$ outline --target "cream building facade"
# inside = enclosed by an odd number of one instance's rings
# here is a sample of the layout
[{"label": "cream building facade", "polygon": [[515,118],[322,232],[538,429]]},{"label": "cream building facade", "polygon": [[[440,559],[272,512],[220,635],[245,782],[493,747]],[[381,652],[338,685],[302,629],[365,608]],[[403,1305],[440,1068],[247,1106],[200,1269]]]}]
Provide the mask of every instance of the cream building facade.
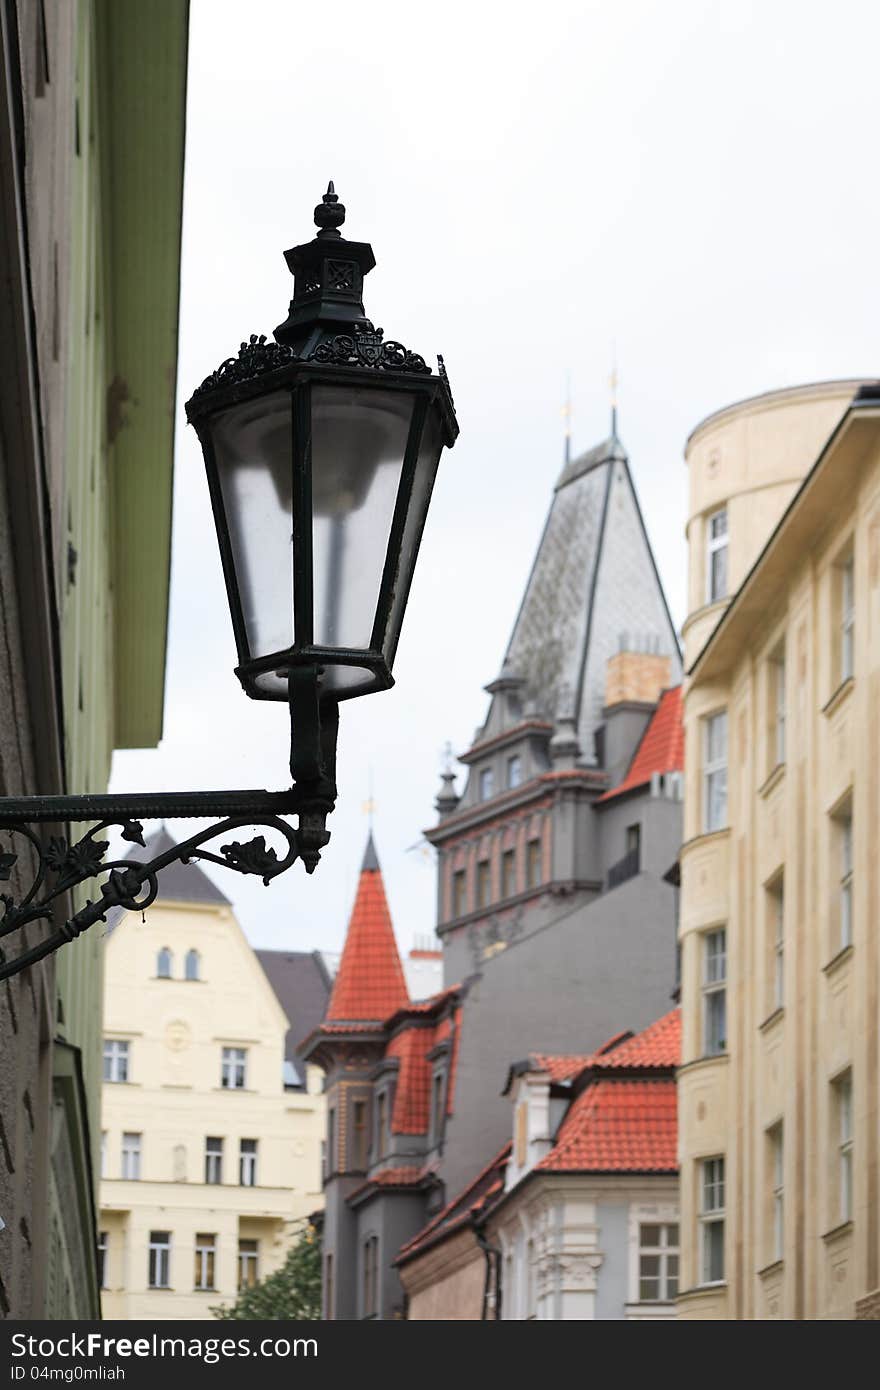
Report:
[{"label": "cream building facade", "polygon": [[153,1320],[210,1317],[210,1306],[235,1301],[239,1288],[276,1270],[307,1216],[322,1207],[321,1148],[325,1122],[320,1071],[285,1062],[285,1035],[294,1028],[225,898],[198,866],[176,864],[165,871],[158,901],[145,915],[123,914],[107,938],[99,1250],[104,1317]]},{"label": "cream building facade", "polygon": [[880,943],[880,388],[851,380],[773,393],[726,409],[703,423],[690,438],[690,614],[685,625],[687,678],[685,705],[685,842],[681,853],[682,1065],[679,1074],[679,1142],[681,1173],[681,1287],[677,1312],[685,1318],[844,1318],[880,1316],[880,1126],[878,1122]]}]

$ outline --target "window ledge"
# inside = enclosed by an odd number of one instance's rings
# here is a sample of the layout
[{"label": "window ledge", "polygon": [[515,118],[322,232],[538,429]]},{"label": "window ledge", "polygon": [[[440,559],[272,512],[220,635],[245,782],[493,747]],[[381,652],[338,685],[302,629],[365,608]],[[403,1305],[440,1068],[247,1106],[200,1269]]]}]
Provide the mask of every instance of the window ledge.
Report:
[{"label": "window ledge", "polygon": [[851,1218],[826,1231],[822,1236],[823,1241],[827,1243],[832,1243],[845,1237],[851,1234],[853,1230],[853,1222]]},{"label": "window ledge", "polygon": [[702,831],[692,837],[683,844],[681,852],[683,854],[685,850],[689,850],[705,844],[714,840],[719,840],[730,837],[730,827],[726,826],[719,829],[708,831]]},{"label": "window ledge", "polygon": [[762,785],[758,790],[758,795],[762,798],[766,798],[779,784],[784,778],[786,770],[786,762],[781,762],[776,764]]},{"label": "window ledge", "polygon": [[850,959],[854,952],[854,945],[850,943],[839,950],[822,968],[823,972],[829,977],[837,973],[840,968]]},{"label": "window ledge", "polygon": [[764,1279],[782,1271],[784,1267],[784,1259],[779,1257],[756,1272],[759,1278]]},{"label": "window ledge", "polygon": [[716,1054],[701,1056],[680,1065],[677,1070],[677,1075],[699,1068],[703,1068],[709,1065],[729,1062],[729,1053],[725,1052]]},{"label": "window ledge", "polygon": [[846,701],[854,686],[854,677],[850,676],[838,686],[821,710],[822,714],[830,718]]},{"label": "window ledge", "polygon": [[773,1026],[780,1020],[784,1018],[785,1010],[783,1005],[778,1005],[758,1026],[759,1031],[764,1032],[770,1031]]},{"label": "window ledge", "polygon": [[730,594],[714,600],[704,600],[700,607],[691,612],[687,617],[682,627],[682,637],[686,635],[690,628],[702,619],[716,613],[720,615],[730,604]]},{"label": "window ledge", "polygon": [[707,1297],[727,1290],[727,1280],[713,1282],[700,1284],[679,1292],[678,1301],[691,1297]]}]

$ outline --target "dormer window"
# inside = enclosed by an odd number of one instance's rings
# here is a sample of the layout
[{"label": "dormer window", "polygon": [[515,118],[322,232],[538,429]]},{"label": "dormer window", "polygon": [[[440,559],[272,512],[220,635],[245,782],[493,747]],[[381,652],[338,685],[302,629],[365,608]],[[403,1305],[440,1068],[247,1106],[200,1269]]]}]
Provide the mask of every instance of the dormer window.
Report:
[{"label": "dormer window", "polygon": [[539,839],[532,839],[527,842],[527,884],[529,888],[538,886],[542,880],[542,847]]},{"label": "dormer window", "polygon": [[502,898],[508,898],[514,896],[517,890],[516,883],[516,849],[510,849],[503,852],[501,864],[502,874]]},{"label": "dormer window", "polygon": [[481,909],[489,906],[491,895],[491,881],[490,864],[488,860],[480,860],[477,865],[477,908]]},{"label": "dormer window", "polygon": [[514,755],[509,758],[507,764],[507,785],[510,790],[520,786],[523,780],[522,759],[520,755]]},{"label": "dormer window", "polygon": [[445,1074],[441,1071],[434,1074],[432,1088],[432,1124],[431,1133],[433,1146],[437,1145],[442,1141],[444,1127]]},{"label": "dormer window", "polygon": [[172,977],[172,955],[168,947],[162,947],[157,955],[156,973],[158,978],[168,979]]},{"label": "dormer window", "polygon": [[480,800],[483,801],[491,798],[494,792],[494,771],[492,767],[488,767],[481,770],[479,776],[479,780]]}]

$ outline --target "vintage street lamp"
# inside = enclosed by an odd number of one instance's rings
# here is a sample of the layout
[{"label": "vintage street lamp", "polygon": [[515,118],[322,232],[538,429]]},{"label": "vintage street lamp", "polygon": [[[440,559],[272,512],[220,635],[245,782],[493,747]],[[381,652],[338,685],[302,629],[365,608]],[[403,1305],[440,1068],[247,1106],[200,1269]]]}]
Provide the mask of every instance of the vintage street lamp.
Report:
[{"label": "vintage street lamp", "polygon": [[[421,356],[390,340],[364,316],[363,278],[376,263],[370,245],[341,237],[345,211],[331,183],[316,211],[317,237],[284,253],[296,281],[288,318],[275,331],[275,342],[254,335],[195,391],[185,409],[203,450],[239,663],[236,672],[249,697],[288,702],[291,718],[290,790],[0,799],[0,828],[25,838],[37,856],[34,883],[19,903],[1,893],[0,939],[38,920],[53,922],[59,899],[84,881],[106,873],[97,902],[89,902],[50,934],[8,960],[0,950],[0,979],[10,976],[74,938],[113,908],[144,909],[158,894],[158,873],[172,861],[202,858],[270,881],[300,858],[311,873],[329,836],[324,824],[336,801],[335,758],[339,701],[387,688],[440,454],[455,442],[458,427],[442,357],[435,375]],[[124,839],[144,844],[139,817],[223,817],[153,861],[103,859],[109,843],[95,838],[101,830],[118,825]],[[283,859],[261,837],[221,846],[219,855],[201,846],[220,835],[253,824],[279,832],[288,844]],[[45,846],[31,825],[100,819],[74,846],[57,834]],[[8,878],[18,855],[0,853],[0,878]],[[297,830],[279,817],[296,814]]]}]

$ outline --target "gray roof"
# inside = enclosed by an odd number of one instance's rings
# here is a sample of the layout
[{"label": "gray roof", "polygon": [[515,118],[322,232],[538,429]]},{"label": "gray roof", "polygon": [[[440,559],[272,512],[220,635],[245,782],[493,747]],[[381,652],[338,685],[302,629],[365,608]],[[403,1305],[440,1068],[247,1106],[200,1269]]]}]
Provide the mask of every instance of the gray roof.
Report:
[{"label": "gray roof", "polygon": [[[230,901],[199,866],[196,859],[187,864],[175,860],[159,872],[157,900],[230,905]],[[148,839],[145,846],[127,843],[116,851],[114,858],[132,860],[141,863],[154,860],[182,841],[172,838],[163,823],[157,832]],[[113,907],[107,914],[107,936],[111,933],[125,914],[125,908]]]},{"label": "gray roof", "polygon": [[290,1026],[285,1038],[285,1059],[301,1070],[296,1047],[323,1021],[333,982],[318,951],[306,952],[271,950],[256,950],[256,955],[288,1019]]},{"label": "gray roof", "polygon": [[[196,859],[187,864],[175,860],[160,872],[158,899],[187,902],[199,902],[229,905],[230,901],[198,864]],[[124,857],[139,861],[152,860],[163,854],[188,837],[184,836],[177,839],[171,836],[164,825],[148,840],[145,848],[138,846],[126,846]]]},{"label": "gray roof", "polygon": [[505,658],[505,667],[523,679],[522,699],[525,707],[553,721],[562,716],[574,718],[584,758],[592,762],[593,731],[602,723],[607,660],[620,649],[657,651],[672,658],[671,683],[681,678],[678,645],[632,483],[626,452],[615,434],[566,464],[555,487],[545,526]]},{"label": "gray roof", "polygon": [[612,435],[603,442],[566,463],[556,485],[556,492],[602,463],[614,460],[626,461],[627,456],[623,447],[616,435]]}]

